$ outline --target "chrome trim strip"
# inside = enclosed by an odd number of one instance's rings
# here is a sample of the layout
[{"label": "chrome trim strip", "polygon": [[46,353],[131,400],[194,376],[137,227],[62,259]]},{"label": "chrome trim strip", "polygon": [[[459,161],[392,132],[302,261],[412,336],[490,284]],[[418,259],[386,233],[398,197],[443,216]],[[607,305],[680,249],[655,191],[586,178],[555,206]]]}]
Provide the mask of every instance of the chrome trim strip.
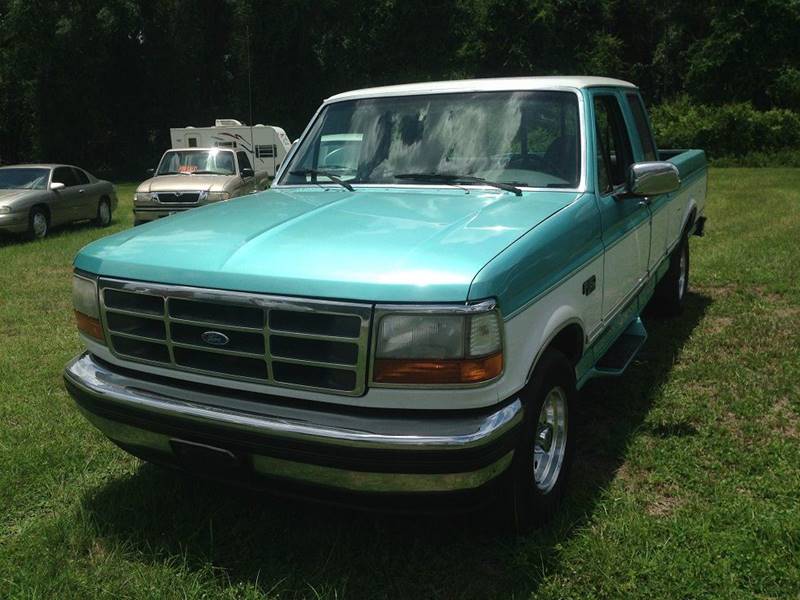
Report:
[{"label": "chrome trim strip", "polygon": [[[273,413],[269,416],[221,408],[227,397],[148,382],[117,373],[93,360],[92,355],[87,352],[73,359],[65,368],[64,377],[77,388],[91,397],[108,405],[135,409],[154,418],[163,417],[177,418],[188,425],[192,423],[221,426],[237,431],[287,439],[341,446],[376,449],[430,452],[480,447],[497,439],[523,421],[523,406],[519,398],[489,414],[452,416],[444,418],[422,415],[396,417],[350,416],[285,406],[262,405]],[[200,404],[197,400],[205,400],[214,404]]]},{"label": "chrome trim strip", "polygon": [[[254,382],[288,388],[310,390],[340,395],[359,396],[365,393],[368,361],[368,342],[373,306],[369,304],[286,297],[233,291],[131,281],[100,277],[98,281],[101,320],[107,336],[120,334],[109,327],[107,313],[118,313],[165,322],[167,338],[163,340],[138,337],[131,338],[160,344],[168,349],[169,363],[131,356],[117,351],[112,342],[108,349],[120,360],[157,366],[168,369],[207,374],[221,378]],[[347,390],[281,381],[274,378],[273,359],[270,350],[270,335],[277,334],[296,333],[305,339],[345,341],[359,347],[356,365],[344,365],[330,362],[274,357],[280,361],[326,368],[348,370],[356,373],[354,390]],[[360,320],[357,337],[333,336],[301,332],[287,332],[270,329],[270,313],[273,310],[352,317]],[[261,334],[266,352],[261,354],[176,341],[172,339],[171,323],[176,323]],[[212,303],[260,310],[263,317],[264,328],[242,325],[227,325],[221,322],[212,323],[201,319],[172,318],[170,302],[177,299]],[[265,364],[265,377],[257,378],[192,367],[177,363],[174,348],[183,348],[231,356],[238,356],[263,360]],[[162,315],[105,306],[105,289],[112,289],[134,294],[144,294],[161,298],[165,301]]]}]

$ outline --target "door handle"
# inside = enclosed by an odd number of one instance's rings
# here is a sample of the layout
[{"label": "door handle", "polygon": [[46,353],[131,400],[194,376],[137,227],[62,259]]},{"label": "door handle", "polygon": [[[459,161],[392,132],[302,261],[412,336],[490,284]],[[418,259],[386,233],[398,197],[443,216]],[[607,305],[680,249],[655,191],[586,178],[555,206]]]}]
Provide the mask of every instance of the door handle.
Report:
[{"label": "door handle", "polygon": [[79,193],[83,194],[85,191],[84,189],[80,189],[79,192]]},{"label": "door handle", "polygon": [[643,207],[649,207],[651,203],[651,201],[649,197],[644,197],[638,202],[638,206]]}]

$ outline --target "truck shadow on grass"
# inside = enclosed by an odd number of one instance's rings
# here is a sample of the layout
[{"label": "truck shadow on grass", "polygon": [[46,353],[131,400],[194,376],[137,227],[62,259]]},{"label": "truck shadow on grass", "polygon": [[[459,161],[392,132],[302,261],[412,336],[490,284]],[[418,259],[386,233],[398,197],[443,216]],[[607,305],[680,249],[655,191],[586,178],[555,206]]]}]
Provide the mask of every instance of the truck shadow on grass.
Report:
[{"label": "truck shadow on grass", "polygon": [[552,523],[534,534],[520,539],[499,532],[497,519],[490,510],[451,516],[420,516],[376,514],[283,499],[202,480],[143,464],[130,478],[115,481],[85,496],[83,506],[93,529],[89,534],[105,546],[119,548],[127,559],[184,570],[180,577],[189,577],[201,571],[223,573],[213,585],[239,584],[255,586],[265,593],[321,597],[448,597],[527,596],[538,589],[543,579],[562,570],[559,548],[592,519],[595,508],[623,464],[628,446],[636,434],[644,430],[656,437],[694,435],[693,426],[683,423],[645,427],[645,418],[688,338],[703,318],[712,299],[690,293],[683,316],[671,320],[645,319],[651,338],[623,378],[593,381],[582,392],[577,455],[565,504]]}]

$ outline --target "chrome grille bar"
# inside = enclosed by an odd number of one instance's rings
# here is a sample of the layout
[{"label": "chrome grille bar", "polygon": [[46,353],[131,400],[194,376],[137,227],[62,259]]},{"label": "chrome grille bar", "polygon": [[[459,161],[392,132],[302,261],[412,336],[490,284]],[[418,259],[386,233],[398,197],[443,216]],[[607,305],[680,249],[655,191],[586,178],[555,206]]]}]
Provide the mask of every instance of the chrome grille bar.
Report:
[{"label": "chrome grille bar", "polygon": [[[296,298],[99,278],[101,318],[108,337],[110,350],[121,359],[164,367],[271,385],[360,396],[365,390],[369,328],[373,310],[372,305]],[[276,344],[276,352],[271,352],[271,344]]]}]

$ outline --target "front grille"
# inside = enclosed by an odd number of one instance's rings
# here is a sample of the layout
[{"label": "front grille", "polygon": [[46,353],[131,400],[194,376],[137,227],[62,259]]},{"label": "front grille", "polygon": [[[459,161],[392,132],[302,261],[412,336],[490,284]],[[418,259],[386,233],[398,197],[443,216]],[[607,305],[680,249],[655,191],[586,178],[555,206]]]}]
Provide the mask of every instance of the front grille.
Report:
[{"label": "front grille", "polygon": [[358,395],[364,393],[369,326],[372,310],[370,305],[300,299],[177,286],[100,279],[102,320],[107,332],[111,351],[119,358],[181,370],[287,387],[328,391],[341,394]]},{"label": "front grille", "polygon": [[159,203],[172,204],[193,204],[197,203],[202,193],[198,192],[158,192],[157,195]]}]

